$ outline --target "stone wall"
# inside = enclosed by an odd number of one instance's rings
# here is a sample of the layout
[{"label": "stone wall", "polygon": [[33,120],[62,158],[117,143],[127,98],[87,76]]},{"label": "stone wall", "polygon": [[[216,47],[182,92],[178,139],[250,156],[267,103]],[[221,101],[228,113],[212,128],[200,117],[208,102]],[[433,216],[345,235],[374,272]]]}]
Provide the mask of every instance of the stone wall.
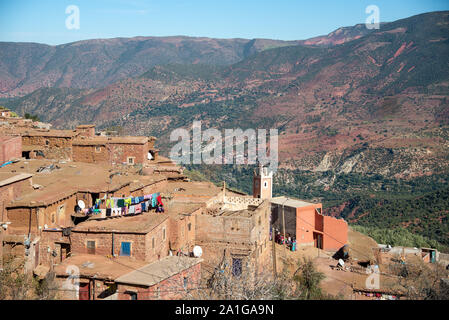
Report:
[{"label": "stone wall", "polygon": [[21,158],[22,154],[22,140],[20,136],[3,136],[5,137],[0,137],[0,165],[11,160],[15,158]]},{"label": "stone wall", "polygon": [[[133,292],[137,293],[137,300],[174,300],[191,298],[191,295],[194,294],[193,289],[197,288],[199,285],[201,274],[201,263],[197,264],[150,287],[137,286],[122,284],[117,284],[118,298],[120,300],[129,300],[131,296],[126,292]],[[184,278],[187,278],[187,287],[184,287]]]},{"label": "stone wall", "polygon": [[73,161],[78,162],[92,163],[103,164],[108,164],[110,161],[110,156],[109,152],[106,147],[106,145],[73,145]]},{"label": "stone wall", "polygon": [[22,145],[27,146],[40,146],[44,148],[43,152],[46,159],[55,159],[72,160],[72,137],[46,136],[32,136],[22,135]]},{"label": "stone wall", "polygon": [[203,250],[204,265],[206,265],[204,275],[207,276],[207,272],[212,272],[214,268],[225,260],[232,263],[232,258],[242,259],[243,266],[247,266],[247,271],[255,272],[270,264],[271,256],[269,252],[271,248],[269,244],[270,208],[269,202],[266,201],[255,209],[249,217],[246,216],[232,215],[213,216],[205,214],[196,216],[196,244],[201,246]]},{"label": "stone wall", "polygon": [[32,183],[32,177],[26,179],[0,187],[0,221],[6,221],[6,207],[11,201],[15,199],[22,194],[22,192],[30,187]]}]

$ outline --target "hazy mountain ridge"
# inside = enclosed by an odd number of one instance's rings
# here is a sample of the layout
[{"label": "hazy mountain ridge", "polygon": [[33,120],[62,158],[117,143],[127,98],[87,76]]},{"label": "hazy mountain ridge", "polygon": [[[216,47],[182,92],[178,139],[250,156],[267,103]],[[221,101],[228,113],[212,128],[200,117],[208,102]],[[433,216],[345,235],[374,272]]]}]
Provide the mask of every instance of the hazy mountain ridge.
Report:
[{"label": "hazy mountain ridge", "polygon": [[[281,166],[275,188],[293,196],[323,198],[336,214],[370,225],[379,217],[385,219],[386,209],[372,207],[391,193],[405,197],[400,190],[412,190],[419,180],[443,175],[441,179],[426,181],[422,194],[435,191],[447,182],[446,176],[449,171],[449,26],[449,12],[434,12],[383,24],[380,30],[346,35],[349,40],[337,45],[328,45],[319,40],[313,45],[277,43],[274,49],[272,40],[264,42],[250,41],[240,47],[239,59],[233,63],[211,63],[213,54],[187,63],[172,62],[151,66],[143,70],[131,61],[143,51],[130,48],[120,54],[121,62],[105,73],[113,82],[99,89],[41,88],[23,97],[10,100],[4,104],[22,114],[29,112],[62,128],[73,127],[80,123],[95,123],[98,127],[121,126],[126,132],[157,136],[160,149],[166,154],[170,148],[169,134],[173,129],[181,127],[190,128],[194,120],[202,120],[204,128],[278,128],[280,133],[279,147]],[[405,213],[401,218],[385,221],[385,226],[400,225],[429,236],[423,228],[427,222],[423,219],[413,224]],[[53,70],[57,61],[44,64],[49,48],[40,46],[36,57],[28,56],[45,70]],[[241,179],[234,179],[225,165],[210,172],[228,181],[231,186],[239,185]],[[9,75],[26,74],[31,80],[35,71],[18,66],[8,68]],[[437,230],[438,221],[447,221],[447,212],[439,210],[432,213],[439,219],[432,219],[432,230]],[[351,210],[360,203],[353,196],[367,197],[366,191],[375,195],[372,201],[365,201],[361,210]],[[351,29],[330,35],[334,42],[342,41],[337,36]],[[257,45],[260,52],[254,54],[249,51]],[[371,209],[373,215],[358,219]],[[132,76],[125,76],[129,70],[136,70]],[[446,234],[440,234],[433,239],[441,240]],[[92,64],[92,68],[102,68],[102,64]],[[119,75],[125,77],[118,81],[113,81]],[[237,56],[224,54],[231,60]],[[23,81],[23,88],[31,82]],[[58,85],[62,87],[65,82],[61,80]]]}]

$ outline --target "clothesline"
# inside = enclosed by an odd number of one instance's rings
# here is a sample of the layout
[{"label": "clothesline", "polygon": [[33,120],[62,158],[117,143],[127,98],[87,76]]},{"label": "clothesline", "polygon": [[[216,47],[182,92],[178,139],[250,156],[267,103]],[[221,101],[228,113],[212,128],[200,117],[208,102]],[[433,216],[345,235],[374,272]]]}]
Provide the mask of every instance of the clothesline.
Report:
[{"label": "clothesline", "polygon": [[156,212],[164,212],[162,200],[159,192],[157,193],[149,194],[144,196],[136,197],[128,196],[130,197],[116,197],[97,199],[93,207],[80,210],[87,216],[94,215],[100,218],[104,218],[113,216],[132,215],[148,212],[151,209],[156,208]]}]

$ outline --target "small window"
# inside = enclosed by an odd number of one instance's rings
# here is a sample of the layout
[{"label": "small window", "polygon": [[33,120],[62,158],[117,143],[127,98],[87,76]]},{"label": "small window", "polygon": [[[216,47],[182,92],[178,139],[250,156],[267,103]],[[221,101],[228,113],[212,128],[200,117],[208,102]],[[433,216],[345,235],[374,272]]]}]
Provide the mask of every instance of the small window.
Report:
[{"label": "small window", "polygon": [[191,231],[191,223],[189,223],[188,226],[188,231]]},{"label": "small window", "polygon": [[237,258],[233,258],[232,261],[232,275],[237,277],[241,275],[242,273],[242,260]]},{"label": "small window", "polygon": [[131,256],[131,243],[129,242],[121,242],[121,246],[119,255],[122,256]]},{"label": "small window", "polygon": [[62,206],[59,206],[57,211],[58,217],[59,217],[65,213],[65,205],[60,205]]},{"label": "small window", "polygon": [[152,249],[156,248],[155,247],[155,238],[152,238]]},{"label": "small window", "polygon": [[184,289],[187,289],[188,283],[188,279],[189,278],[185,277],[183,279],[183,285]]},{"label": "small window", "polygon": [[96,245],[95,241],[87,241],[87,245],[86,243],[87,249],[87,253],[90,254],[95,254],[95,251]]},{"label": "small window", "polygon": [[164,242],[166,238],[166,231],[164,227],[163,229],[163,238]]},{"label": "small window", "polygon": [[136,158],[132,157],[128,157],[127,159],[127,163],[130,165],[134,165],[134,159]]},{"label": "small window", "polygon": [[96,146],[95,149],[96,152],[99,153],[101,152],[101,147],[100,146]]},{"label": "small window", "polygon": [[54,212],[51,216],[51,222],[54,223],[55,223],[55,216]]},{"label": "small window", "polygon": [[48,147],[49,144],[49,140],[46,140],[45,143]]},{"label": "small window", "polygon": [[264,183],[264,188],[267,188],[268,187],[268,183],[266,180]]},{"label": "small window", "polygon": [[129,296],[129,300],[138,300],[137,297],[137,293],[135,292],[130,291],[126,291],[125,294],[127,294]]}]

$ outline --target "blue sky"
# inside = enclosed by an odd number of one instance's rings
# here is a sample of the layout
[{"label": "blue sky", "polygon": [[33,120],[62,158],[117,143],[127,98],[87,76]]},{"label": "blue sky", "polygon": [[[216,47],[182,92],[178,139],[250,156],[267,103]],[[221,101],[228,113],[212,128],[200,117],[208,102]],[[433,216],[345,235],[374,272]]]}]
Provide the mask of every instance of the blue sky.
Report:
[{"label": "blue sky", "polygon": [[[52,0],[0,0],[0,41],[29,42],[45,43],[54,45],[86,39],[143,36],[170,36],[177,35],[200,36],[219,38],[264,38],[288,40],[304,39],[328,33],[342,26],[348,26],[365,22],[367,15],[364,9],[369,5],[377,5],[380,10],[380,21],[387,22],[430,11],[449,10],[449,0],[322,0],[239,0],[207,0]],[[65,22],[68,15],[65,11],[68,5],[76,5],[80,12],[80,30],[67,30]]]}]

